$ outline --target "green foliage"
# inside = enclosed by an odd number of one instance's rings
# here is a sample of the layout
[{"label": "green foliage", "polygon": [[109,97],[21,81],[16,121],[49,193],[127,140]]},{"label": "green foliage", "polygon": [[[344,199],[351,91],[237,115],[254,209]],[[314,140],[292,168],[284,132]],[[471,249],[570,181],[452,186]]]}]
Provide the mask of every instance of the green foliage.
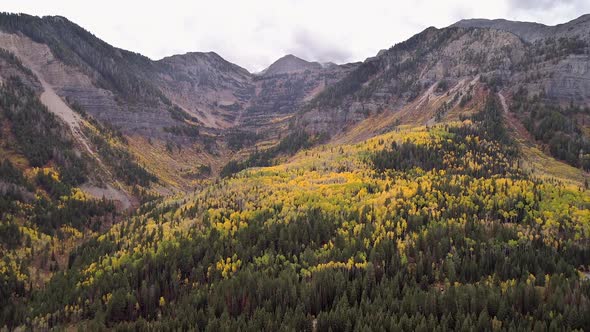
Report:
[{"label": "green foliage", "polygon": [[[250,170],[237,177],[220,180],[190,195],[146,204],[138,214],[70,254],[70,270],[56,275],[44,290],[36,293],[32,316],[39,318],[57,312],[53,319],[36,326],[48,328],[71,324],[102,324],[109,329],[248,330],[352,330],[427,330],[484,329],[528,330],[553,325],[568,330],[588,327],[590,283],[581,279],[576,268],[587,263],[590,253],[587,245],[589,200],[587,194],[532,178],[520,171],[514,162],[517,152],[497,125],[485,122],[498,120],[497,103],[492,100],[473,118],[474,124],[438,126],[427,131],[396,133],[356,145],[333,149],[323,146],[301,152],[289,164]],[[394,159],[379,173],[361,161],[373,155],[366,149],[397,137],[407,138],[375,154]],[[303,138],[292,137],[281,146],[282,151],[294,151]],[[341,162],[352,164],[347,171],[338,170]]]},{"label": "green foliage", "polygon": [[9,249],[13,249],[21,244],[22,236],[17,224],[10,220],[6,220],[8,221],[0,223],[0,242]]},{"label": "green foliage", "polygon": [[15,66],[21,71],[32,78],[37,79],[33,72],[27,67],[25,67],[22,63],[19,58],[9,51],[2,48],[0,48],[0,58]]},{"label": "green foliage", "polygon": [[41,198],[34,202],[33,213],[30,217],[33,223],[37,225],[42,232],[52,235],[61,225],[68,225],[78,229],[89,229],[101,226],[94,224],[97,220],[93,218],[115,213],[115,207],[113,202],[105,199],[99,200],[85,200],[69,199],[63,202],[59,205],[47,199]]},{"label": "green foliage", "polygon": [[0,107],[2,116],[9,120],[20,151],[33,167],[42,167],[52,161],[58,164],[64,183],[71,185],[77,185],[86,181],[87,165],[86,161],[75,152],[72,140],[67,128],[52,114],[41,103],[31,90],[16,78],[10,78],[0,89]]},{"label": "green foliage", "polygon": [[179,107],[175,105],[171,106],[167,109],[170,114],[172,119],[173,119],[180,122],[184,122],[185,120],[189,120],[195,122],[199,122],[198,119],[185,112],[184,110]]},{"label": "green foliage", "polygon": [[450,83],[449,82],[448,80],[444,79],[437,84],[435,91],[438,93],[442,93],[446,92],[449,88]]},{"label": "green foliage", "polygon": [[222,169],[220,173],[221,177],[227,177],[247,168],[254,167],[262,167],[272,165],[273,159],[282,154],[291,155],[301,149],[308,148],[317,143],[326,140],[325,136],[320,134],[314,137],[311,136],[304,131],[296,131],[283,138],[275,147],[259,152],[258,151],[249,156],[246,160],[240,162],[233,160],[229,162]]},{"label": "green foliage", "polygon": [[228,146],[231,150],[236,151],[240,150],[243,146],[251,146],[255,144],[262,136],[252,132],[246,131],[235,130],[231,131],[227,134],[227,141]]},{"label": "green foliage", "polygon": [[106,138],[101,135],[97,134],[90,130],[85,130],[86,134],[90,139],[92,143],[96,148],[101,159],[112,168],[115,177],[121,180],[128,185],[132,186],[137,185],[145,187],[150,185],[151,182],[157,181],[157,178],[143,167],[137,163],[132,155],[123,146],[111,144],[107,141],[108,137]]},{"label": "green foliage", "polygon": [[408,140],[400,144],[394,141],[390,147],[377,152],[371,157],[371,162],[375,169],[381,172],[392,170],[406,172],[416,168],[427,171],[434,170],[442,170],[451,174],[463,174],[476,177],[499,175],[519,174],[513,170],[513,166],[516,162],[516,152],[503,124],[503,120],[499,103],[495,98],[489,98],[483,109],[472,117],[476,125],[459,127],[445,127],[447,134],[444,139],[439,140],[433,139],[424,144],[417,144]]},{"label": "green foliage", "polygon": [[0,180],[5,182],[12,183],[23,186],[27,185],[27,182],[21,170],[17,168],[7,159],[0,161]]},{"label": "green foliage", "polygon": [[481,75],[480,78],[480,82],[485,83],[491,90],[495,92],[500,90],[504,84],[504,81],[502,77],[498,74],[496,74],[492,73],[492,74],[485,75]]},{"label": "green foliage", "polygon": [[486,102],[482,110],[473,115],[472,119],[477,122],[482,135],[487,139],[497,141],[510,149],[512,148],[513,142],[506,129],[502,114],[503,110],[499,100],[496,96],[486,98]]},{"label": "green foliage", "polygon": [[513,108],[522,119],[525,127],[533,136],[536,140],[546,144],[551,155],[572,165],[586,170],[590,170],[590,138],[583,133],[576,119],[590,117],[590,111],[587,109],[579,108],[572,106],[565,108],[544,103],[538,98],[528,98],[528,94],[526,90],[522,89],[514,96]]},{"label": "green foliage", "polygon": [[210,176],[212,171],[210,166],[208,165],[201,165],[197,167],[197,171],[200,176]]},{"label": "green foliage", "polygon": [[182,126],[178,126],[166,127],[165,126],[164,131],[171,133],[178,136],[194,137],[198,137],[200,132],[199,133],[199,128],[195,126],[184,125]]},{"label": "green foliage", "polygon": [[[300,131],[290,134],[269,150],[254,153],[244,161],[232,161],[221,172],[225,177],[248,167],[267,166],[202,185],[198,190],[161,200],[141,189],[155,179],[132,159],[122,139],[100,128],[86,131],[102,160],[143,197],[144,205],[135,213],[70,252],[66,270],[57,272],[45,286],[30,293],[28,267],[34,256],[16,255],[18,249],[40,250],[25,244],[34,230],[60,235],[63,224],[83,230],[112,221],[113,204],[106,201],[88,200],[53,172],[38,172],[29,179],[9,161],[0,163],[0,180],[8,183],[0,198],[0,326],[36,330],[62,329],[77,325],[82,330],[168,330],[243,331],[316,330],[320,331],[585,330],[590,326],[590,282],[578,273],[590,261],[590,198],[584,189],[535,178],[518,168],[519,154],[504,125],[500,102],[492,96],[470,121],[427,128],[403,128],[371,140],[348,145],[311,147],[322,139]],[[321,94],[309,105],[336,106],[345,98],[364,98],[375,92],[374,74],[389,67],[381,79],[399,79],[397,94],[413,99],[424,88],[411,73],[423,63],[423,56],[460,31],[453,28],[434,35],[431,29],[389,50],[390,64],[376,60],[365,62],[335,89]],[[573,124],[559,109],[530,117],[529,131],[544,135],[558,147],[575,142]],[[45,24],[61,27],[59,19],[36,20],[5,15],[0,20],[0,26],[12,27],[29,22],[28,33],[46,41]],[[62,179],[72,167],[62,155],[36,153],[47,163],[60,164]],[[53,271],[61,269],[53,237],[43,252]],[[248,136],[238,133],[228,146],[236,151]],[[170,115],[180,122],[194,121],[173,107]],[[502,85],[500,77],[482,77],[494,89]],[[293,155],[306,148],[283,165],[275,163],[281,155]],[[52,42],[56,53],[65,39]],[[184,134],[183,125],[169,131]],[[200,166],[198,172],[211,172],[209,166]],[[120,85],[133,91],[135,84]],[[440,120],[449,106],[441,107]],[[35,187],[37,196],[26,191]]]},{"label": "green foliage", "polygon": [[473,97],[471,93],[469,93],[462,96],[459,105],[462,109],[463,108],[471,101]]}]

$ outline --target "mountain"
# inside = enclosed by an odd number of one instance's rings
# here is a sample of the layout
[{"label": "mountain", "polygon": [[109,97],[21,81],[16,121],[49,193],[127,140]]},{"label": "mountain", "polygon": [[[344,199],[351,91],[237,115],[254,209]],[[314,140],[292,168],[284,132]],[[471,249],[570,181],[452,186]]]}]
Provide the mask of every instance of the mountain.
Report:
[{"label": "mountain", "polygon": [[[517,70],[511,75],[528,75],[531,81],[530,75],[541,76],[535,80],[537,84],[536,91],[543,90],[551,100],[563,103],[571,102],[583,105],[588,105],[590,75],[588,69],[589,56],[587,51],[590,40],[590,15],[584,15],[572,21],[554,26],[547,26],[534,23],[514,22],[502,20],[466,20],[458,22],[455,26],[482,28],[490,28],[510,32],[520,37],[526,44],[527,54],[522,64],[525,71]],[[532,65],[536,66],[536,72],[531,75]],[[531,64],[529,58],[535,59]],[[526,82],[529,87],[530,82]]]},{"label": "mountain", "polygon": [[288,54],[274,62],[267,68],[262,71],[260,75],[268,76],[284,74],[288,74],[299,73],[307,71],[315,71],[320,70],[324,67],[320,63],[316,62],[309,62],[295,56],[291,54]]},{"label": "mountain", "polygon": [[590,236],[590,110],[588,16],[554,27],[524,22],[465,20],[443,29],[432,27],[362,62],[340,65],[308,62],[289,54],[255,75],[212,52],[176,55],[156,61],[109,45],[65,18],[4,14],[0,16],[0,293],[0,330],[86,329],[93,330],[459,330],[585,330],[590,324],[589,240]]}]

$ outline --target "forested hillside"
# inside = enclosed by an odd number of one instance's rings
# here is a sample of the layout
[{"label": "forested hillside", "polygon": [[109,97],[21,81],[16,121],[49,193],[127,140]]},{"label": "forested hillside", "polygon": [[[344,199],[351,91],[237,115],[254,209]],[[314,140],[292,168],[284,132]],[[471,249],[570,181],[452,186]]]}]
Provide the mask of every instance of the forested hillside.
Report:
[{"label": "forested hillside", "polygon": [[590,284],[583,275],[590,256],[588,238],[590,230],[590,193],[581,183],[574,185],[539,177],[519,167],[521,154],[508,129],[504,127],[500,102],[491,92],[478,112],[461,122],[452,122],[432,127],[400,127],[391,132],[355,145],[326,145],[301,151],[288,163],[266,168],[250,169],[206,187],[194,194],[145,205],[137,214],[70,254],[68,273],[58,273],[45,288],[31,298],[31,327],[40,328],[74,323],[91,328],[145,329],[264,330],[401,330],[498,329],[511,330],[582,329],[590,326]]},{"label": "forested hillside", "polygon": [[31,90],[15,77],[5,82],[0,89],[0,139],[2,143],[0,150],[0,231],[0,282],[1,305],[0,320],[9,327],[27,315],[25,304],[33,291],[47,282],[54,272],[66,268],[68,251],[79,245],[86,235],[104,229],[115,220],[117,213],[114,202],[89,196],[80,191],[80,185],[95,177],[89,169],[96,167],[91,158],[77,150],[68,128],[46,109]]}]

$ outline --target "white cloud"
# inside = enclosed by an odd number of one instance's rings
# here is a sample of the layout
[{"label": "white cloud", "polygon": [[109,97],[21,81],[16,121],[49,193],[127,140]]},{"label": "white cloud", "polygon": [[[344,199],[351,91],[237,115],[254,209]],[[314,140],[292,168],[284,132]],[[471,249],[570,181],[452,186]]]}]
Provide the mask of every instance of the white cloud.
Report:
[{"label": "white cloud", "polygon": [[68,18],[113,45],[140,53],[155,59],[174,54],[195,51],[215,51],[223,57],[252,71],[259,71],[286,53],[293,53],[309,60],[342,62],[359,61],[376,54],[380,49],[387,48],[430,26],[444,27],[462,18],[504,18],[554,24],[565,22],[590,11],[590,1],[586,0],[445,0],[367,0],[363,1],[311,0],[247,0],[184,1],[178,0],[156,1],[130,1],[118,0],[88,1],[66,0],[11,0],[9,4],[3,3],[0,9],[4,11],[21,12],[37,15],[60,15]]}]

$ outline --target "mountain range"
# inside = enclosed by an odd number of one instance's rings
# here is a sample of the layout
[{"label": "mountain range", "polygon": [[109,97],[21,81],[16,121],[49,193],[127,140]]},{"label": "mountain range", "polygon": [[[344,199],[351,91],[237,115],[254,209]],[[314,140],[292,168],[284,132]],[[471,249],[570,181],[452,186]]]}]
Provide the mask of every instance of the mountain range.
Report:
[{"label": "mountain range", "polygon": [[[235,153],[225,144],[232,136],[246,133],[262,144],[272,144],[278,140],[277,133],[298,128],[317,133],[339,134],[378,113],[389,121],[404,121],[412,103],[432,96],[434,86],[442,81],[460,95],[477,79],[488,78],[503,82],[506,93],[514,93],[516,88],[526,87],[530,95],[544,92],[554,103],[587,105],[590,90],[586,55],[583,50],[588,41],[588,15],[552,28],[540,24],[492,20],[463,20],[446,29],[431,28],[361,63],[327,66],[288,55],[278,60],[260,73],[254,74],[225,60],[215,53],[189,53],[153,61],[141,55],[112,47],[63,17],[35,17],[26,15],[4,14],[0,22],[1,29],[0,46],[15,55],[24,66],[33,72],[39,81],[29,85],[39,93],[51,89],[61,99],[76,105],[97,120],[113,126],[126,135],[137,138],[135,149],[144,150],[144,138],[181,146],[204,146],[199,158],[205,160],[217,159],[204,165],[218,171]],[[164,180],[165,186],[180,187],[183,180],[174,175],[195,161],[172,156],[166,164],[173,179]],[[432,112],[419,111],[424,124],[433,117]],[[2,77],[19,72],[5,64]],[[186,132],[202,131],[199,137],[187,137]],[[252,138],[244,148],[251,148],[255,142]]]},{"label": "mountain range", "polygon": [[[89,323],[92,328],[151,329],[177,328],[273,330],[286,326],[296,330],[337,330],[398,328],[411,330],[445,324],[445,330],[476,322],[485,329],[542,329],[556,325],[582,329],[589,327],[590,286],[577,277],[588,270],[590,138],[590,14],[557,26],[502,20],[468,19],[440,29],[431,27],[361,62],[342,64],[310,62],[289,53],[259,73],[252,73],[212,52],[192,52],[156,60],[112,46],[64,17],[4,13],[0,15],[0,201],[1,294],[0,327],[42,329]],[[469,306],[457,300],[452,314],[439,308],[449,292],[489,300]],[[391,322],[371,316],[378,311],[394,310]],[[418,306],[432,314],[417,317]],[[566,308],[554,304],[569,298]],[[386,310],[385,299],[396,305]]]}]

